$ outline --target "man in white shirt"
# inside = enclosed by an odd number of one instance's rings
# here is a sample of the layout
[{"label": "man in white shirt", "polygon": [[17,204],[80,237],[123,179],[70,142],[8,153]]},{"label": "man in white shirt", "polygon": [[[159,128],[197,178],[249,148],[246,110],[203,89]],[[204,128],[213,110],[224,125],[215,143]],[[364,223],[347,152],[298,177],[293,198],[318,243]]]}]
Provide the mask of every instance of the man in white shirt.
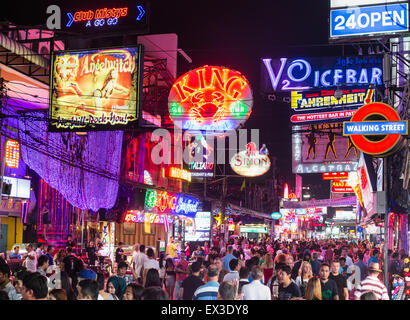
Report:
[{"label": "man in white shirt", "polygon": [[241,266],[240,260],[236,259],[232,259],[229,263],[229,266],[232,271],[228,273],[224,276],[223,281],[231,282],[235,280],[234,279],[240,280],[239,273]]},{"label": "man in white shirt", "polygon": [[242,289],[243,295],[243,300],[271,300],[271,293],[269,288],[261,283],[261,279],[263,278],[263,270],[258,266],[254,266],[251,271],[251,278],[254,280],[249,284],[245,285]]},{"label": "man in white shirt", "polygon": [[36,250],[37,259],[42,255],[44,254],[44,249],[43,251],[44,244],[42,243],[40,243]]},{"label": "man in white shirt", "polygon": [[155,254],[153,249],[152,248],[148,248],[147,251],[148,260],[145,261],[143,267],[143,275],[144,273],[143,280],[143,284],[145,287],[145,282],[147,273],[149,269],[157,269],[159,272],[160,267],[158,262],[155,258]]},{"label": "man in white shirt", "polygon": [[341,257],[344,257],[346,260],[346,265],[349,267],[354,264],[353,263],[352,259],[347,253],[347,249],[345,248],[343,248],[341,253]]},{"label": "man in white shirt", "polygon": [[32,244],[28,244],[26,248],[27,250],[26,258],[24,262],[25,266],[26,267],[28,271],[35,272],[37,271],[37,257],[36,253],[33,249],[33,248]]},{"label": "man in white shirt", "polygon": [[148,259],[148,258],[144,252],[145,252],[145,246],[143,245],[136,244],[134,250],[132,257],[132,267],[134,278],[140,283],[142,283],[141,278],[141,271],[144,265],[144,264]]}]

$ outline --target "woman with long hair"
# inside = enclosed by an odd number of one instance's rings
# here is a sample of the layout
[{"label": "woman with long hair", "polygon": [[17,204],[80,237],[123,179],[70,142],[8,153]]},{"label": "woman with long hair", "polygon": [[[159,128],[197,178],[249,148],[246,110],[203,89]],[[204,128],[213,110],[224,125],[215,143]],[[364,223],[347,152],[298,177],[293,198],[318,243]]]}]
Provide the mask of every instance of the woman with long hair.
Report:
[{"label": "woman with long hair", "polygon": [[300,267],[298,272],[298,276],[296,279],[296,283],[299,287],[303,296],[305,292],[308,281],[313,277],[313,273],[311,265],[308,261],[303,261]]},{"label": "woman with long hair", "polygon": [[272,256],[269,252],[265,254],[264,261],[261,266],[262,270],[263,268],[264,276],[264,284],[267,285],[268,280],[272,277],[273,273],[273,265],[274,267]]},{"label": "woman with long hair", "polygon": [[306,300],[322,300],[321,285],[319,278],[315,277],[312,277],[308,282],[306,286],[305,294],[304,296]]},{"label": "woman with long hair", "polygon": [[144,289],[141,285],[134,283],[130,283],[126,288],[125,292],[123,296],[123,300],[141,300],[142,293]]},{"label": "woman with long hair", "polygon": [[67,256],[67,253],[65,249],[60,249],[54,257],[54,261],[55,265],[60,267],[61,270],[62,268],[63,259]]},{"label": "woman with long hair", "polygon": [[169,299],[173,300],[173,294],[175,286],[176,279],[176,275],[175,268],[172,258],[168,258],[166,261],[165,268],[165,285],[167,293],[168,293]]},{"label": "woman with long hair", "polygon": [[145,284],[145,288],[153,287],[157,287],[162,288],[161,280],[159,276],[159,273],[157,269],[152,268],[147,271],[146,279]]},{"label": "woman with long hair", "polygon": [[61,271],[60,273],[61,285],[61,289],[64,289],[66,293],[67,297],[67,300],[76,300],[75,292],[74,291],[71,284],[70,279],[66,272],[65,271]]},{"label": "woman with long hair", "polygon": [[105,301],[106,300],[119,300],[119,299],[116,293],[118,293],[120,290],[120,285],[118,281],[117,277],[110,277],[107,282],[106,288],[106,292],[112,296],[110,297],[103,297]]}]

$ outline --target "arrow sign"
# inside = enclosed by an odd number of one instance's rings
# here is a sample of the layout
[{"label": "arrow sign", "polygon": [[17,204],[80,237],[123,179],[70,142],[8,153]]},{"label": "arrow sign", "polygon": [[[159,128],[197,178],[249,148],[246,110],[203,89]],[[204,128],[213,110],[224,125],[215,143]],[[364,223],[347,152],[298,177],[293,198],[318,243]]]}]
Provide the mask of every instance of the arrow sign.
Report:
[{"label": "arrow sign", "polygon": [[72,14],[71,13],[67,13],[67,15],[69,19],[68,23],[67,23],[66,27],[70,27],[74,21],[74,18]]},{"label": "arrow sign", "polygon": [[139,14],[137,18],[135,19],[138,21],[140,21],[145,14],[146,13],[142,6],[140,5],[138,5],[137,8],[139,10]]}]

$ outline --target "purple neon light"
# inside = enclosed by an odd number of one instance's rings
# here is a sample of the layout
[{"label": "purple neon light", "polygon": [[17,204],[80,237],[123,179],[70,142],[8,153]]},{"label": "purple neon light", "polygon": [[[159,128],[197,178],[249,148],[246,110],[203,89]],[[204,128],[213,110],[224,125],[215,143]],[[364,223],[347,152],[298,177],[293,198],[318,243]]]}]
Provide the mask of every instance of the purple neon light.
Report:
[{"label": "purple neon light", "polygon": [[[59,191],[67,200],[71,204],[79,209],[96,211],[101,208],[112,208],[116,201],[118,190],[118,183],[120,171],[121,152],[123,131],[111,131],[89,132],[87,136],[79,136],[74,133],[54,133],[48,132],[46,120],[42,121],[38,119],[45,116],[42,112],[33,112],[28,114],[37,118],[33,120],[26,117],[19,121],[20,140],[32,147],[21,146],[21,154],[24,162],[31,168],[38,173],[43,180],[53,188]],[[97,173],[104,173],[104,177],[83,167],[90,165]],[[66,158],[68,163],[60,161],[61,156]],[[43,140],[47,140],[47,145],[40,144]],[[44,153],[56,155],[56,159]]]}]

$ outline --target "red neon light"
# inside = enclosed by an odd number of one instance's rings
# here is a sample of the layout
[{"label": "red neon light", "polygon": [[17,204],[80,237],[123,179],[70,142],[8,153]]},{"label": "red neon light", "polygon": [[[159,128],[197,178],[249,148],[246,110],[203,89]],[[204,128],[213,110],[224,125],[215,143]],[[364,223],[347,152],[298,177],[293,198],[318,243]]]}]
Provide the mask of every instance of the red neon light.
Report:
[{"label": "red neon light", "polygon": [[10,139],[7,139],[5,143],[4,153],[5,159],[5,165],[12,168],[18,168],[19,162],[19,155],[20,147],[18,142]]},{"label": "red neon light", "polygon": [[185,180],[189,182],[191,182],[191,172],[188,171],[181,168],[173,167],[169,167],[166,171],[166,176],[170,178]]},{"label": "red neon light", "polygon": [[293,123],[297,123],[313,121],[322,120],[328,120],[333,119],[348,118],[352,116],[355,112],[355,110],[348,110],[346,111],[338,111],[332,112],[316,113],[310,114],[296,115],[292,115],[291,118],[291,122]]},{"label": "red neon light", "polygon": [[287,199],[288,199],[289,193],[289,191],[288,184],[285,184],[284,193],[284,198]]},{"label": "red neon light", "polygon": [[161,212],[164,212],[166,209],[175,210],[176,206],[176,196],[171,195],[173,194],[169,194],[166,192],[161,192],[157,194],[157,200],[156,205]]},{"label": "red neon light", "polygon": [[226,68],[214,66],[205,66],[191,71],[178,78],[171,89],[169,97],[170,111],[170,115],[173,120],[192,121],[193,123],[189,123],[189,129],[196,128],[206,128],[211,125],[219,125],[227,130],[228,126],[219,122],[229,121],[233,121],[235,124],[228,124],[230,129],[236,128],[240,123],[245,121],[250,116],[253,97],[246,78],[238,72]]},{"label": "red neon light", "polygon": [[297,197],[295,193],[290,193],[289,195],[289,199],[297,199]]},{"label": "red neon light", "polygon": [[[397,145],[400,140],[401,136],[400,134],[388,134],[383,140],[375,142],[370,140],[366,139],[364,135],[351,135],[350,137],[355,146],[363,152],[368,154],[375,155],[383,155],[387,153],[391,150]],[[374,102],[366,105],[357,110],[350,120],[352,122],[358,122],[365,121],[369,116],[374,115],[379,115],[383,117],[388,121],[399,121],[401,120],[399,116],[395,110],[390,106],[386,104],[378,102]]]},{"label": "red neon light", "polygon": [[114,8],[108,9],[106,8],[93,10],[83,11],[79,11],[75,12],[73,16],[75,22],[83,21],[87,21],[95,19],[119,18],[122,17],[127,16],[128,12],[128,7],[123,7],[125,8]]},{"label": "red neon light", "polygon": [[323,180],[341,180],[348,179],[348,172],[332,172],[328,173],[323,173]]},{"label": "red neon light", "polygon": [[348,185],[346,180],[333,180],[332,183],[332,192],[337,193],[352,193],[354,192],[353,188],[349,185]]}]

